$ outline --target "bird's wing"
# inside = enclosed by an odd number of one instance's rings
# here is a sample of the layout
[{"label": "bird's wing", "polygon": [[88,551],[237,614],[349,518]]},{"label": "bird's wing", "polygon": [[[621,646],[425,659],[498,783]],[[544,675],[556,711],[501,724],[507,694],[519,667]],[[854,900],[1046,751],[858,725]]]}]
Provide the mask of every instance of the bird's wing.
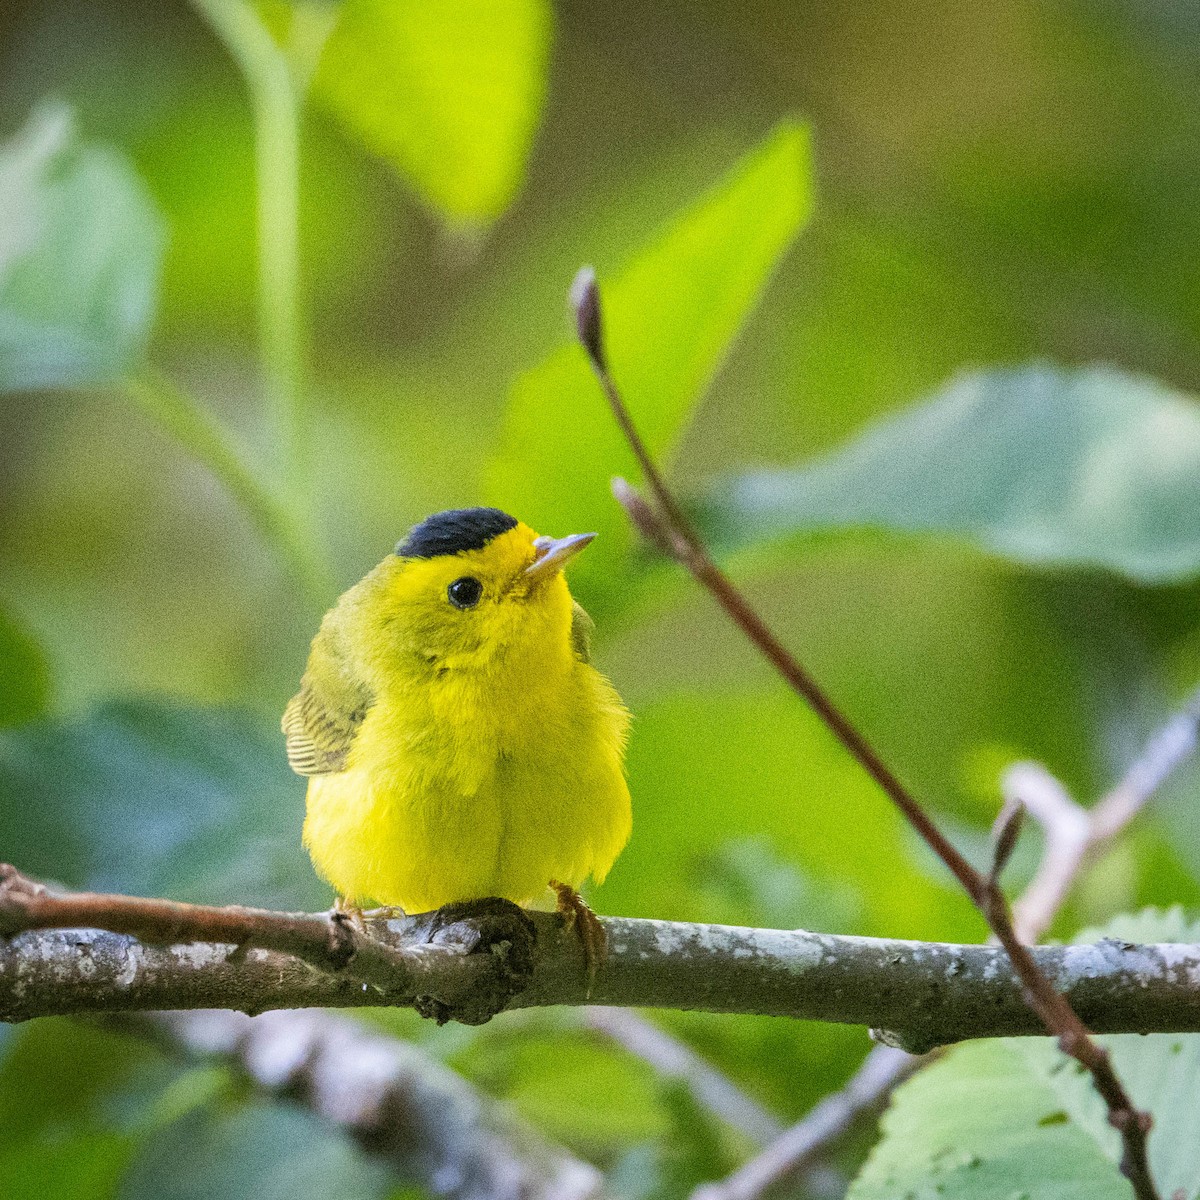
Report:
[{"label": "bird's wing", "polygon": [[583,662],[590,663],[591,659],[591,635],[594,628],[594,622],[587,613],[577,601],[573,601],[573,607],[570,637],[572,648],[577,658]]},{"label": "bird's wing", "polygon": [[333,639],[322,635],[315,642],[299,693],[289,703],[282,718],[282,729],[286,736],[287,754],[290,766],[298,774],[306,776],[333,774],[345,769],[354,739],[374,699],[370,688],[353,674]]}]

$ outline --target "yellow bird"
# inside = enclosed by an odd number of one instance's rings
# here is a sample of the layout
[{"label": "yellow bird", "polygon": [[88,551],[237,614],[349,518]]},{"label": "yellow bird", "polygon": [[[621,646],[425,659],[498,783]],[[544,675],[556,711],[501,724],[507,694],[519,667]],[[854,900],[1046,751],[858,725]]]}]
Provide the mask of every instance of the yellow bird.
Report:
[{"label": "yellow bird", "polygon": [[561,570],[595,535],[547,538],[498,509],[472,508],[437,513],[415,527],[392,554],[338,600],[315,636],[299,692],[288,705],[282,722],[291,768],[309,778],[303,839],[316,868],[350,908],[373,902],[417,914],[457,901],[499,896],[523,905],[540,900],[552,885],[566,915],[592,917],[575,891],[589,876],[601,882],[629,838],[632,807],[622,767],[629,716],[612,684],[589,663],[590,618],[571,596]]}]

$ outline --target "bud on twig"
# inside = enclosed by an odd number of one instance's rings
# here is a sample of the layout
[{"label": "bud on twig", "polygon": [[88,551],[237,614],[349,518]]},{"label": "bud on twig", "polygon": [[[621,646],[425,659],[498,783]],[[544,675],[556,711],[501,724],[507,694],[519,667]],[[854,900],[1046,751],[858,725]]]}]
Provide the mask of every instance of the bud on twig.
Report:
[{"label": "bud on twig", "polygon": [[579,270],[570,288],[569,299],[575,319],[578,339],[599,371],[605,372],[607,368],[604,351],[599,289],[594,269],[590,266],[584,266]]},{"label": "bud on twig", "polygon": [[669,535],[662,522],[648,501],[630,484],[624,478],[617,476],[611,480],[611,490],[614,497],[625,511],[634,526],[644,538],[668,556],[675,557]]},{"label": "bud on twig", "polygon": [[1005,802],[993,825],[992,832],[993,856],[992,863],[989,873],[989,882],[994,886],[998,881],[1013,852],[1021,830],[1026,810],[1024,804],[1019,800],[1012,798]]}]

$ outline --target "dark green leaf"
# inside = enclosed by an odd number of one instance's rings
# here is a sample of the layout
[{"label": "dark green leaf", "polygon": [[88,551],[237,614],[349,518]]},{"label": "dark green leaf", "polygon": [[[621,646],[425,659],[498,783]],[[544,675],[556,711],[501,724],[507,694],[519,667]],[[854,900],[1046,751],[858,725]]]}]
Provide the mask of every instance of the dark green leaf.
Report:
[{"label": "dark green leaf", "polygon": [[[903,1194],[924,1200],[1011,1200],[1018,1195],[1050,1200],[1128,1200],[1130,1186],[1117,1172],[1122,1146],[1089,1076],[1064,1056],[1048,1038],[983,1041],[959,1046],[899,1090],[883,1123],[884,1136],[850,1190],[849,1200],[890,1200]],[[1155,1122],[1149,1141],[1151,1167],[1161,1196],[1194,1196],[1200,1186],[1200,1108],[1194,1103],[1200,1083],[1200,1035],[1116,1035],[1098,1039],[1112,1052],[1113,1064],[1135,1103],[1151,1112]],[[1103,936],[1138,942],[1195,942],[1200,936],[1200,924],[1187,923],[1178,909],[1165,913],[1148,910],[1140,915],[1120,917],[1102,930],[1084,931],[1077,940],[1092,941]]]},{"label": "dark green leaf", "polygon": [[70,113],[60,106],[39,109],[15,138],[0,148],[0,210],[4,215],[0,238],[0,391],[75,386],[112,380],[139,358],[154,313],[163,237],[162,224],[153,203],[127,162],[111,148],[79,144],[72,134]]},{"label": "dark green leaf", "polygon": [[273,1105],[253,1102],[229,1111],[197,1110],[164,1130],[148,1144],[126,1175],[117,1193],[118,1200],[377,1200],[388,1195],[395,1183],[380,1162],[370,1160],[339,1131],[304,1111],[279,1104]]},{"label": "dark green leaf", "polygon": [[716,500],[716,510],[746,540],[798,529],[864,526],[957,535],[1019,562],[1053,566],[1100,566],[1148,583],[1180,579],[1200,571],[1200,409],[1195,402],[1152,381],[1105,368],[1073,370],[1039,366],[964,376],[925,404],[880,421],[838,453],[795,469],[757,472],[732,481]]},{"label": "dark green leaf", "polygon": [[552,25],[551,9],[543,0],[513,0],[501,5],[482,0],[344,0],[336,26],[325,47],[314,85],[315,93],[367,147],[393,164],[426,200],[456,222],[479,222],[497,217],[513,198],[520,184],[543,102]]},{"label": "dark green leaf", "polygon": [[[770,274],[809,217],[811,194],[808,134],[803,128],[787,123],[737,166],[730,176],[661,235],[618,278],[600,281],[609,361],[646,443],[660,453],[673,443],[755,305]],[[579,346],[566,346],[519,380],[509,396],[503,450],[491,465],[489,492],[494,500],[545,533],[598,530],[604,537],[580,559],[578,574],[601,574],[628,537],[624,517],[609,495],[609,478],[620,473],[636,478],[635,465]]]},{"label": "dark green leaf", "polygon": [[0,733],[0,843],[5,857],[32,874],[54,878],[71,885],[148,894],[209,903],[240,903],[288,908],[322,906],[328,899],[300,847],[304,786],[286,767],[281,736],[245,714],[142,702],[108,706],[79,721],[38,724]]}]

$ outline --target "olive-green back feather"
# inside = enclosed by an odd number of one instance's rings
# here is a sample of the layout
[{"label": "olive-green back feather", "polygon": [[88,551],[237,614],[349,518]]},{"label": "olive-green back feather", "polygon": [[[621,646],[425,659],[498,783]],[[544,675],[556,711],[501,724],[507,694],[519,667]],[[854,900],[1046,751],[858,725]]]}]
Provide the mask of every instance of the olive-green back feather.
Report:
[{"label": "olive-green back feather", "polygon": [[345,769],[353,741],[374,699],[371,689],[356,676],[334,629],[326,624],[315,639],[299,693],[289,702],[282,719],[282,729],[286,736],[288,762],[297,774],[308,776],[333,774]]}]

